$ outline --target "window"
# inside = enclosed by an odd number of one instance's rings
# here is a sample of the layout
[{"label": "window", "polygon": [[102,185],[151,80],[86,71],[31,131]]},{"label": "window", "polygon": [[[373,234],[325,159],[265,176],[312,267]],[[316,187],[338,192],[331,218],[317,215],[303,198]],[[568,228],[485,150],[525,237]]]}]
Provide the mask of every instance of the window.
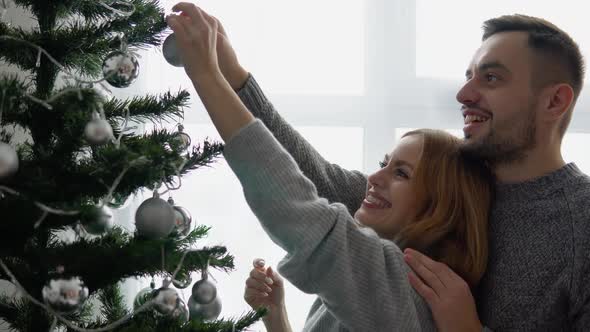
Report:
[{"label": "window", "polygon": [[561,8],[556,8],[555,1],[545,0],[533,0],[513,1],[509,0],[485,1],[458,0],[452,1],[416,0],[416,75],[420,77],[432,77],[463,80],[466,68],[481,42],[482,30],[482,24],[485,20],[503,15],[516,13],[545,18],[570,34],[580,46],[587,59],[589,54],[590,36],[587,32],[587,20],[585,16],[573,14],[587,12],[588,6],[586,2],[568,2],[568,6]]},{"label": "window", "polygon": [[[203,0],[196,4],[211,14],[220,18],[226,30],[243,66],[256,74],[258,79],[268,86],[267,92],[275,94],[314,94],[359,95],[364,93],[365,41],[365,0],[331,0],[315,1],[311,0],[291,1],[264,0],[250,1]],[[168,11],[178,0],[167,0],[162,3]],[[183,74],[182,70],[172,69],[167,65],[162,68]]]}]

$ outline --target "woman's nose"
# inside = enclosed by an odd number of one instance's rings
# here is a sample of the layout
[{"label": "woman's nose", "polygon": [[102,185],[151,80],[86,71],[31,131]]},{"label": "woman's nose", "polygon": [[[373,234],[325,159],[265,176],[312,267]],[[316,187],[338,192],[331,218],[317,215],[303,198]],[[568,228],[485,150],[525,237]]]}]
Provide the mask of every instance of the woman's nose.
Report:
[{"label": "woman's nose", "polygon": [[376,186],[382,186],[383,182],[383,178],[384,168],[381,169],[375,172],[368,176],[368,180],[369,184],[375,187]]}]

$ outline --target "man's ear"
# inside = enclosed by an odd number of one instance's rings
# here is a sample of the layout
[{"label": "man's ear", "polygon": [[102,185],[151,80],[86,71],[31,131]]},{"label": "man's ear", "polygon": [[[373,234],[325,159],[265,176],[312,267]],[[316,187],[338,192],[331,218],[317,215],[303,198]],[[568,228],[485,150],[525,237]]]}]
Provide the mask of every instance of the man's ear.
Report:
[{"label": "man's ear", "polygon": [[560,83],[546,88],[544,93],[545,95],[543,99],[544,103],[544,107],[542,111],[542,119],[553,122],[563,117],[567,112],[573,103],[574,99],[574,91],[570,84]]}]

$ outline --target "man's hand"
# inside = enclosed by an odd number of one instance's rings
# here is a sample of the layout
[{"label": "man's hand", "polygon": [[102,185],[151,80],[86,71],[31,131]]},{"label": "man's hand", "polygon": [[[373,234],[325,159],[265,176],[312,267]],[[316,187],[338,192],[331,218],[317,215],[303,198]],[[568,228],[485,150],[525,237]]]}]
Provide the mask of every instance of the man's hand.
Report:
[{"label": "man's hand", "polygon": [[411,286],[425,299],[430,308],[438,330],[443,332],[450,331],[478,331],[482,331],[482,326],[478,318],[474,299],[467,283],[446,265],[435,261],[417,251],[410,249],[404,249],[404,259],[414,272],[408,275]]}]

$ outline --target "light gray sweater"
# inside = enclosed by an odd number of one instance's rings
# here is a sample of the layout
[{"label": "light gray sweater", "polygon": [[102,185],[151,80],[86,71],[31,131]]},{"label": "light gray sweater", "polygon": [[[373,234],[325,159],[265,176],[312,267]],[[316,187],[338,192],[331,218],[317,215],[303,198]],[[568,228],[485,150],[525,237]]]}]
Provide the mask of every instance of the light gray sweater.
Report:
[{"label": "light gray sweater", "polygon": [[305,331],[436,331],[428,306],[413,289],[407,280],[409,269],[403,259],[403,253],[397,245],[391,241],[382,239],[370,228],[360,227],[342,203],[331,203],[319,197],[315,186],[300,170],[295,161],[259,119],[241,130],[226,143],[224,155],[228,163],[241,182],[247,202],[272,240],[286,251],[287,255],[278,265],[279,272],[294,285],[306,293],[317,294],[319,299],[314,305],[305,326]]},{"label": "light gray sweater", "polygon": [[[540,178],[523,183],[497,186],[497,198],[493,206],[489,223],[489,239],[490,251],[488,268],[475,295],[480,318],[485,325],[497,331],[590,331],[590,207],[590,178],[584,174],[573,164],[568,164],[562,168]],[[325,197],[331,202],[343,202],[351,213],[357,210],[364,194],[366,185],[366,177],[360,172],[348,171],[326,161],[277,113],[251,75],[245,85],[238,93],[250,111],[264,123],[298,163],[303,172],[316,186],[321,197]],[[310,317],[315,317],[313,310]]]}]

